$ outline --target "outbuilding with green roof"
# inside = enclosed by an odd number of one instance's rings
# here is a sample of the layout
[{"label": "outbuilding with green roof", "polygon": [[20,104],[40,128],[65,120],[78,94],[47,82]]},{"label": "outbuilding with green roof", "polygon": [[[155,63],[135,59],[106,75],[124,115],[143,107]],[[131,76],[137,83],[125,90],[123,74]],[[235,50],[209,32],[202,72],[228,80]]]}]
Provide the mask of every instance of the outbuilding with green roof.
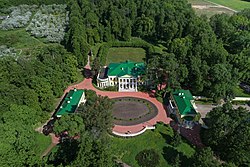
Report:
[{"label": "outbuilding with green roof", "polygon": [[68,92],[62,102],[55,115],[57,117],[61,117],[63,115],[74,113],[77,109],[80,104],[86,102],[85,95],[85,94],[84,90],[73,89]]},{"label": "outbuilding with green roof", "polygon": [[194,106],[195,106],[194,99],[190,91],[188,90],[179,89],[172,92],[171,91],[169,102],[168,109],[170,113],[176,115],[177,120],[179,123],[190,124],[190,127],[193,122],[195,117],[196,117],[197,113]]}]

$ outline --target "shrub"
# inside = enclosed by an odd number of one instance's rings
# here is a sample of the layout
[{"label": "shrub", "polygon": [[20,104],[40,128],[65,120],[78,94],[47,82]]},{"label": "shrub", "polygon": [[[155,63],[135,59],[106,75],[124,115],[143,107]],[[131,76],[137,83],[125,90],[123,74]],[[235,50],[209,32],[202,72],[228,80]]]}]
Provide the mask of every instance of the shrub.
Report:
[{"label": "shrub", "polygon": [[10,48],[4,45],[1,45],[0,48],[0,58],[6,56],[16,56],[17,54],[15,49],[14,48]]},{"label": "shrub", "polygon": [[151,167],[153,166],[155,167],[160,164],[159,163],[160,158],[159,155],[156,151],[152,149],[150,149],[146,150],[148,149],[144,150],[138,153],[135,158],[139,166],[144,167]]}]

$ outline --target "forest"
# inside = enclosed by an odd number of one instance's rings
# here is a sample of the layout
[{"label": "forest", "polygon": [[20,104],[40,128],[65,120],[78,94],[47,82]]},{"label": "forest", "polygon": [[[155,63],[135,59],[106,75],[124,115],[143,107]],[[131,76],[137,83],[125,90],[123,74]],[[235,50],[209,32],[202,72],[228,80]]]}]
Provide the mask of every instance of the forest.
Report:
[{"label": "forest", "polygon": [[[117,165],[110,151],[110,144],[107,135],[112,126],[110,114],[111,103],[108,98],[96,96],[94,92],[86,93],[89,100],[86,105],[79,108],[79,114],[64,117],[55,123],[55,132],[59,134],[66,129],[70,129],[69,134],[80,136],[77,140],[68,137],[48,159],[41,159],[36,153],[36,133],[34,129],[49,118],[49,112],[54,111],[56,99],[62,96],[65,89],[68,85],[77,81],[78,77],[78,69],[82,69],[86,63],[90,48],[96,44],[104,42],[111,46],[117,44],[126,46],[128,43],[135,46],[144,45],[148,48],[160,45],[165,46],[161,53],[149,49],[146,60],[147,66],[147,76],[153,78],[155,86],[167,84],[169,88],[173,89],[182,87],[191,90],[194,95],[201,95],[213,98],[214,102],[221,99],[230,100],[235,96],[234,89],[241,82],[250,83],[250,10],[246,9],[231,16],[226,14],[214,15],[209,19],[204,16],[198,17],[186,0],[100,0],[42,0],[0,0],[0,9],[24,4],[29,5],[35,5],[39,7],[40,13],[32,15],[33,8],[29,8],[30,14],[24,7],[23,19],[17,20],[18,24],[6,23],[0,25],[1,29],[9,25],[15,29],[26,27],[25,30],[36,39],[46,38],[46,42],[32,50],[24,50],[25,55],[19,56],[9,53],[18,52],[13,48],[9,48],[14,43],[20,39],[14,36],[0,38],[0,45],[5,44],[4,56],[0,56],[0,151],[0,166],[111,166]],[[213,110],[209,116],[213,118],[216,127],[211,126],[211,130],[207,130],[202,136],[205,144],[211,148],[200,150],[195,153],[193,166],[240,166],[249,165],[250,161],[246,153],[249,149],[249,113],[242,109],[235,110],[227,106]],[[43,6],[53,4],[65,4],[59,11],[53,11],[55,7],[47,8]],[[100,60],[105,58],[101,52],[105,50],[104,46],[95,60],[97,65]],[[213,150],[217,158],[221,158],[225,163],[220,165],[214,159]],[[53,25],[44,21],[48,18],[47,13],[54,24]],[[229,143],[223,143],[227,138]],[[56,18],[52,14],[61,16]],[[247,142],[240,143],[241,139]],[[45,11],[50,8],[52,12]],[[42,26],[47,28],[37,29]]]}]

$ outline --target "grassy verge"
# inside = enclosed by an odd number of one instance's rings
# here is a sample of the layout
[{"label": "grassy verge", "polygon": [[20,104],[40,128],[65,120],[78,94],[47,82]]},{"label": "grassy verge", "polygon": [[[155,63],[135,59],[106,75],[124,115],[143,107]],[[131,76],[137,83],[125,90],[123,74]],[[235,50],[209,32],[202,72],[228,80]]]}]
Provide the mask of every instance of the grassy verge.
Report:
[{"label": "grassy verge", "polygon": [[156,126],[158,127],[153,131],[152,130],[148,130],[143,134],[139,136],[132,138],[120,138],[111,136],[111,141],[112,145],[113,153],[118,159],[120,159],[129,165],[134,167],[138,167],[138,165],[135,159],[135,156],[141,151],[145,149],[153,149],[159,154],[160,158],[160,163],[159,167],[166,167],[170,166],[167,161],[168,161],[169,157],[171,157],[172,152],[178,152],[184,156],[188,158],[194,154],[195,150],[188,144],[184,141],[177,147],[173,147],[169,144],[172,136],[173,136],[173,130],[168,126],[166,126],[161,124]]},{"label": "grassy verge", "polygon": [[8,31],[0,30],[0,45],[7,45],[11,47],[13,47],[20,50],[20,52],[29,54],[32,50],[39,46],[47,45],[42,42],[34,37],[30,36],[30,34],[26,32],[27,31],[23,28],[21,29],[10,30]]},{"label": "grassy verge", "polygon": [[45,151],[50,144],[51,143],[51,139],[50,136],[45,136],[44,134],[36,133],[36,146],[37,146],[35,150],[37,155],[40,156],[43,152],[44,151]]},{"label": "grassy verge", "polygon": [[242,89],[238,86],[234,88],[234,92],[236,97],[250,97],[250,94],[245,93],[243,89]]},{"label": "grassy verge", "polygon": [[145,50],[141,48],[123,47],[113,47],[115,48],[110,48],[106,59],[106,64],[112,63],[125,61],[128,60],[136,62],[143,62],[146,56],[146,54]]},{"label": "grassy verge", "polygon": [[225,6],[238,11],[248,8],[250,8],[250,2],[249,2],[242,0],[209,0],[209,1]]}]

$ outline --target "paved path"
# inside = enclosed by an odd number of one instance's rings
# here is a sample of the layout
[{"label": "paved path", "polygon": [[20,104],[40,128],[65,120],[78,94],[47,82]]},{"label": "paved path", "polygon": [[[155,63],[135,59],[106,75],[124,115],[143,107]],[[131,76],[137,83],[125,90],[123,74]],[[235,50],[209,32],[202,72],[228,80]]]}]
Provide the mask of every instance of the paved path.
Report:
[{"label": "paved path", "polygon": [[167,124],[169,124],[169,123],[171,119],[167,117],[166,111],[165,110],[163,104],[158,101],[148,93],[140,92],[118,92],[102,91],[95,88],[92,84],[92,79],[83,79],[85,80],[75,85],[73,85],[67,88],[64,93],[66,94],[70,90],[75,88],[80,89],[84,89],[93,90],[98,94],[96,95],[107,96],[110,98],[123,97],[135,97],[142,98],[148,100],[154,104],[155,104],[158,110],[158,113],[156,117],[148,121],[137,125],[129,126],[121,126],[115,125],[113,129],[113,130],[118,132],[121,133],[127,133],[128,131],[132,131],[130,132],[133,133],[140,131],[147,125],[154,125],[158,122],[163,122]]},{"label": "paved path", "polygon": [[[123,97],[135,97],[142,98],[148,100],[154,104],[155,104],[158,110],[158,113],[155,118],[152,119],[148,121],[137,125],[129,126],[123,126],[115,125],[112,130],[120,133],[127,133],[129,130],[131,133],[135,133],[141,131],[147,125],[151,126],[156,124],[158,122],[164,122],[165,124],[169,124],[171,119],[167,117],[167,115],[165,110],[163,104],[156,100],[157,99],[153,97],[153,94],[151,94],[143,92],[118,92],[102,91],[95,88],[92,84],[92,79],[90,78],[86,78],[81,82],[77,84],[69,86],[64,92],[64,95],[61,97],[63,98],[66,93],[75,88],[78,89],[82,89],[93,90],[98,94],[96,95],[107,96],[110,98]],[[89,62],[89,56],[88,58],[88,62],[84,69],[86,69],[90,70],[91,68]]]},{"label": "paved path", "polygon": [[[212,109],[216,107],[216,105],[208,104],[197,104],[196,102],[197,110],[201,114],[201,118],[205,118],[206,114],[210,112]],[[250,106],[246,105],[233,105],[233,109],[234,107],[235,109],[239,107],[241,107],[246,108],[250,113]]]}]

